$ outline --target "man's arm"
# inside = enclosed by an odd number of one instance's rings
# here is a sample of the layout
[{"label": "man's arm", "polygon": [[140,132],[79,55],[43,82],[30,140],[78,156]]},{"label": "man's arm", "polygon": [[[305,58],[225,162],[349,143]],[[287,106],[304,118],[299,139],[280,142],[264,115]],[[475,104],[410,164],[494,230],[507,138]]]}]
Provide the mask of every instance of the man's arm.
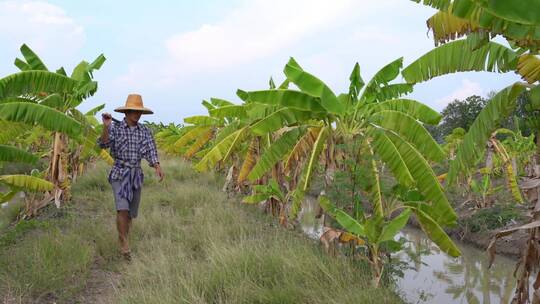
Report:
[{"label": "man's arm", "polygon": [[111,139],[110,141],[109,129],[112,122],[112,116],[108,113],[103,113],[102,116],[103,128],[101,136],[98,139],[98,143],[101,148],[109,148]]},{"label": "man's arm", "polygon": [[164,179],[164,174],[161,168],[159,161],[157,149],[156,144],[151,131],[149,130],[151,129],[146,129],[147,135],[146,144],[147,142],[146,152],[143,156],[148,162],[150,166],[154,168],[157,176],[158,176],[160,182]]}]

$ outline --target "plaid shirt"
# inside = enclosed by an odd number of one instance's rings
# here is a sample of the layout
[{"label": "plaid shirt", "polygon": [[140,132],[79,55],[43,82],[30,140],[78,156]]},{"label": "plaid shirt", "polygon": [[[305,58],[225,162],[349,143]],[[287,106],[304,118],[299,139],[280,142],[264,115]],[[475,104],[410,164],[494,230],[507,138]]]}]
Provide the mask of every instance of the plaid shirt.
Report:
[{"label": "plaid shirt", "polygon": [[[125,120],[118,123],[114,122],[108,127],[109,139],[108,143],[103,143],[100,136],[97,142],[101,148],[110,148],[111,156],[116,160],[109,175],[109,181],[113,181],[122,180],[130,169],[122,163],[128,163],[134,166],[140,167],[140,163],[142,158],[146,159],[152,168],[159,162],[156,145],[151,132],[149,128],[139,123],[134,127],[129,127]],[[140,178],[142,183],[142,169]]]}]

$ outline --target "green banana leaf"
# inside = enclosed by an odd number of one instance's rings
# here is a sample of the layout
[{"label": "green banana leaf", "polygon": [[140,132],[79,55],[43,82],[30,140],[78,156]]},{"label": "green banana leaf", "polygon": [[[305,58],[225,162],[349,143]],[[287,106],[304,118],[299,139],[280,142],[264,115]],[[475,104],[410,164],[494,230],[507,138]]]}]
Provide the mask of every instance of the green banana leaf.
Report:
[{"label": "green banana leaf", "polygon": [[223,161],[227,159],[231,152],[245,135],[246,131],[248,131],[249,127],[244,127],[229,135],[222,140],[218,142],[213,146],[210,149],[203,157],[194,167],[198,172],[207,171],[214,167],[218,161]]},{"label": "green banana leaf", "polygon": [[370,134],[374,138],[372,143],[376,153],[380,157],[383,162],[387,164],[394,176],[398,181],[401,184],[405,186],[411,186],[414,184],[414,180],[409,170],[400,153],[397,149],[393,142],[385,135],[385,132],[377,129],[372,129]]},{"label": "green banana leaf", "polygon": [[369,96],[375,94],[379,92],[381,87],[386,85],[393,80],[398,76],[403,64],[403,56],[386,65],[377,72],[368,83],[365,88],[364,92],[361,99],[363,100],[370,99]]},{"label": "green banana leaf", "polygon": [[100,111],[104,109],[105,105],[106,104],[102,104],[100,105],[99,105],[86,112],[85,115],[89,116],[93,116],[97,114]]},{"label": "green banana leaf", "polygon": [[298,140],[306,131],[296,128],[283,134],[280,138],[275,141],[265,150],[256,164],[253,168],[247,178],[252,182],[262,177],[266,172],[270,171],[275,164],[280,160],[293,148],[295,144]]},{"label": "green banana leaf", "polygon": [[264,135],[270,132],[275,131],[287,126],[291,126],[299,122],[306,121],[312,118],[313,113],[306,111],[299,111],[284,107],[285,108],[281,108],[260,120],[252,124],[251,130],[253,134],[260,136]]},{"label": "green banana leaf", "polygon": [[430,215],[436,222],[443,226],[453,226],[456,224],[457,216],[447,199],[441,186],[437,178],[430,165],[414,147],[400,137],[390,132],[384,133],[394,144],[399,153],[403,159],[416,183],[418,190],[424,195],[427,200],[431,202]]},{"label": "green banana leaf", "polygon": [[415,214],[420,224],[422,229],[431,240],[444,252],[448,254],[453,257],[457,257],[461,255],[461,253],[459,249],[451,239],[436,221],[423,211],[417,208],[409,207],[413,209]]},{"label": "green banana leaf", "polygon": [[383,102],[370,104],[365,106],[370,110],[367,111],[373,111],[373,113],[385,110],[391,110],[401,112],[410,116],[424,123],[432,125],[438,125],[442,117],[440,113],[436,111],[424,104],[415,100],[407,99],[395,99],[393,100],[388,100]]},{"label": "green banana leaf", "polygon": [[39,162],[39,158],[33,154],[21,149],[12,146],[2,145],[0,143],[0,162],[18,162],[31,163],[31,164]]},{"label": "green banana leaf", "polygon": [[38,192],[49,191],[54,189],[54,185],[46,180],[32,176],[24,175],[2,175],[0,178],[0,182],[9,186],[22,189],[29,191],[34,191]]},{"label": "green banana leaf", "polygon": [[197,115],[199,116],[193,116],[184,118],[184,122],[187,123],[199,126],[213,126],[217,125],[221,123],[221,120],[216,118],[202,115]]},{"label": "green banana leaf", "polygon": [[284,68],[284,72],[288,80],[293,83],[304,92],[313,96],[320,97],[322,106],[329,112],[336,114],[343,114],[345,111],[345,107],[327,85],[319,79],[303,70],[294,59],[291,57],[288,63]]},{"label": "green banana leaf", "polygon": [[255,102],[272,105],[278,105],[294,109],[305,111],[325,112],[326,110],[322,107],[320,98],[298,91],[292,90],[265,90],[261,91],[248,92],[248,98],[251,102]]},{"label": "green banana leaf", "polygon": [[502,73],[515,70],[517,66],[517,54],[512,50],[500,44],[493,42],[488,43],[474,51],[470,51],[470,46],[466,40],[459,40],[450,42],[436,48],[423,55],[408,66],[402,71],[402,75],[408,83],[416,83],[425,81],[439,76],[457,72],[476,71],[481,71],[498,72]]},{"label": "green banana leaf", "polygon": [[380,235],[377,243],[381,243],[386,241],[393,240],[396,234],[401,231],[401,230],[407,223],[412,211],[410,208],[407,208],[392,220],[384,224]]},{"label": "green banana leaf", "polygon": [[77,137],[82,131],[82,125],[74,119],[57,110],[39,104],[15,102],[11,103],[0,104],[0,119],[16,122],[23,122],[29,124],[38,124],[47,130],[61,132],[73,137]]},{"label": "green banana leaf", "polygon": [[0,99],[8,97],[16,97],[29,94],[37,94],[42,92],[53,93],[70,93],[77,87],[78,82],[74,80],[56,73],[45,71],[25,71],[13,74],[12,74],[0,79]]},{"label": "green banana leaf", "polygon": [[525,88],[522,84],[517,83],[502,90],[491,99],[488,103],[481,111],[465,135],[462,142],[458,147],[455,159],[451,162],[448,174],[449,183],[454,183],[457,177],[460,172],[470,172],[485,151],[486,142],[494,131],[498,128],[500,122],[508,117],[511,112],[515,109],[517,98]]},{"label": "green banana leaf", "polygon": [[381,127],[391,130],[400,135],[401,138],[407,141],[411,144],[424,156],[433,161],[442,161],[446,156],[446,155],[440,146],[433,138],[429,132],[417,120],[406,114],[401,112],[390,110],[384,110],[373,114],[370,118],[371,121]]},{"label": "green banana leaf", "polygon": [[25,63],[28,65],[28,70],[37,70],[48,71],[48,69],[36,53],[31,50],[26,44],[23,44],[20,48],[20,50],[26,61]]}]

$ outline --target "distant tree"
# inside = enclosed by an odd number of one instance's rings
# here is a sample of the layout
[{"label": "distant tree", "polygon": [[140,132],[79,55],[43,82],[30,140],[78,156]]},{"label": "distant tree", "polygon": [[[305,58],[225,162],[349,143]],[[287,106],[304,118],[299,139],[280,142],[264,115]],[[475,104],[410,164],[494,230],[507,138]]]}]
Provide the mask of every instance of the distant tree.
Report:
[{"label": "distant tree", "polygon": [[487,102],[487,99],[476,95],[472,95],[463,100],[456,99],[450,103],[443,109],[441,113],[443,117],[441,123],[437,126],[428,129],[434,138],[439,142],[443,142],[445,137],[452,133],[453,130],[457,128],[461,128],[467,131]]}]

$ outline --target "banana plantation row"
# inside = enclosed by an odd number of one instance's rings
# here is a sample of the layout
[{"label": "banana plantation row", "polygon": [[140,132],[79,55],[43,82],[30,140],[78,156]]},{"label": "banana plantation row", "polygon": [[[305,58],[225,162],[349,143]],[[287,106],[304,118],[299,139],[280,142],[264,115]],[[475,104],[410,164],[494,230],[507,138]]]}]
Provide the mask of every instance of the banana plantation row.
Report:
[{"label": "banana plantation row", "polygon": [[[162,150],[193,160],[195,169],[202,171],[216,169],[227,174],[227,188],[248,194],[242,201],[249,203],[264,203],[284,227],[295,226],[306,195],[316,190],[321,208],[340,228],[341,237],[358,250],[356,256],[370,264],[376,285],[380,285],[390,254],[401,250],[403,243],[394,240],[413,214],[424,232],[442,250],[452,256],[459,256],[461,252],[444,230],[457,225],[458,217],[447,197],[448,189],[462,186],[480,194],[479,209],[487,206],[493,176],[503,176],[505,187],[517,204],[528,204],[531,208],[530,223],[498,233],[495,239],[523,229],[530,233],[517,273],[516,303],[526,303],[529,295],[529,276],[535,276],[534,268],[539,262],[538,242],[540,221],[539,179],[540,175],[540,148],[538,111],[540,107],[540,60],[537,55],[540,44],[540,17],[534,13],[540,11],[540,0],[521,5],[517,0],[502,2],[471,0],[422,0],[423,4],[438,10],[427,22],[436,44],[442,44],[403,68],[403,57],[386,64],[367,82],[361,77],[359,64],[354,65],[348,81],[348,91],[338,95],[321,80],[307,71],[292,57],[283,68],[285,80],[277,86],[271,78],[269,87],[254,91],[237,90],[240,104],[216,98],[202,102],[209,115],[184,118],[185,126],[160,127],[156,135]],[[105,58],[102,54],[91,63],[83,61],[69,74],[62,68],[52,72],[27,45],[21,47],[22,59],[16,58],[15,65],[22,71],[0,79],[0,163],[24,162],[38,168],[26,174],[1,175],[0,203],[10,201],[19,191],[32,192],[26,199],[25,216],[33,216],[42,207],[52,202],[59,206],[70,198],[70,185],[84,170],[85,164],[97,158],[113,161],[107,152],[96,147],[95,142],[102,127],[94,117],[104,104],[82,114],[77,107],[96,92],[97,86],[92,73],[103,65]],[[442,147],[430,133],[441,121],[442,115],[419,101],[406,98],[416,84],[443,75],[462,71],[515,72],[526,81],[514,83],[494,94],[467,130],[456,129],[446,137]],[[528,95],[524,108],[528,118],[514,124],[515,129],[501,128],[515,110],[518,97]],[[347,186],[342,187],[337,200],[328,194],[330,186],[339,186],[339,177],[345,172],[348,178]],[[491,40],[502,35],[509,47]],[[524,127],[533,132],[529,137],[521,134]],[[494,241],[489,250],[495,258]]]},{"label": "banana plantation row", "polygon": [[[540,205],[534,206],[538,202],[539,168],[538,140],[540,99],[540,61],[537,56],[539,41],[538,28],[539,22],[522,8],[502,5],[496,7],[473,1],[423,1],[440,10],[427,21],[436,43],[442,44],[404,68],[402,57],[383,67],[366,83],[361,76],[359,64],[355,65],[349,78],[349,91],[338,95],[321,80],[303,69],[293,57],[283,68],[285,80],[277,86],[271,78],[268,88],[256,91],[237,90],[240,105],[216,97],[202,103],[209,115],[185,118],[183,127],[169,126],[157,134],[162,149],[195,161],[194,168],[202,172],[216,168],[227,174],[228,188],[248,194],[243,201],[247,203],[264,203],[283,226],[294,226],[305,196],[310,191],[314,179],[319,178],[324,182],[316,190],[322,190],[318,198],[321,207],[341,228],[342,237],[360,249],[359,257],[370,263],[376,284],[380,284],[388,254],[401,250],[402,244],[394,239],[413,214],[428,237],[450,256],[460,256],[460,251],[444,230],[457,225],[457,216],[446,196],[445,188],[465,186],[482,195],[477,207],[486,207],[489,192],[499,188],[491,187],[491,177],[504,175],[506,190],[510,192],[515,203],[534,205],[530,224],[497,233],[489,249],[493,260],[495,239],[522,229],[530,229],[527,254],[523,256],[517,273],[518,283],[514,300],[522,304],[528,297],[528,279],[534,266],[539,263],[534,243],[537,239]],[[446,74],[463,71],[516,72],[527,82],[512,84],[493,95],[468,130],[456,129],[446,137],[444,150],[427,130],[440,123],[441,115],[421,102],[405,98],[413,89],[415,84]],[[518,96],[528,95],[527,119],[514,124],[515,130],[500,127],[515,110]],[[334,202],[325,194],[339,172],[350,172],[350,187],[342,187],[340,205]],[[491,41],[497,34],[506,38],[510,47]],[[448,173],[435,174],[433,166],[445,167]],[[527,137],[522,135],[520,125],[534,133]],[[389,182],[393,190],[390,194],[384,189]],[[451,41],[464,35],[466,39]],[[400,74],[406,82],[398,82]]]}]

